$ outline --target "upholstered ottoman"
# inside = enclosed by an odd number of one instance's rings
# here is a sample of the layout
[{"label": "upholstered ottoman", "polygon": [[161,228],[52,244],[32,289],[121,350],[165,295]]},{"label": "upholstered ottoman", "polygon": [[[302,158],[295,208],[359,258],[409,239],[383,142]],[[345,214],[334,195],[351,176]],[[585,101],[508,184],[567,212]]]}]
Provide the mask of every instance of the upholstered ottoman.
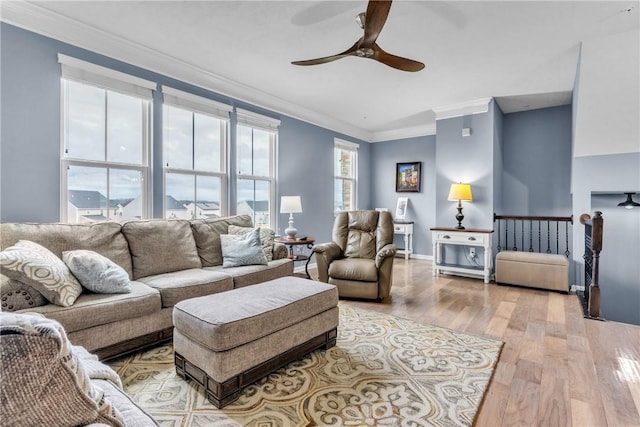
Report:
[{"label": "upholstered ottoman", "polygon": [[181,301],[174,306],[173,315],[174,332],[173,336],[176,370],[180,377],[194,380],[204,387],[208,400],[218,408],[225,406],[238,398],[242,388],[278,368],[319,348],[327,349],[335,345],[339,320],[337,289],[332,285],[294,277],[285,277],[255,285]]},{"label": "upholstered ottoman", "polygon": [[532,287],[565,292],[569,292],[569,261],[566,256],[557,254],[511,251],[501,251],[496,256],[496,270],[495,279],[496,283],[501,283]]}]

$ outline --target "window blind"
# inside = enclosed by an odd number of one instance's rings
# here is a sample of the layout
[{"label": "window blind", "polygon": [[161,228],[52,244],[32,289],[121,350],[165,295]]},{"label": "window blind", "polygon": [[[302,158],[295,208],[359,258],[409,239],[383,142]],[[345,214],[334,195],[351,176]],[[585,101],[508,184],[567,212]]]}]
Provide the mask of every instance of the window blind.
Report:
[{"label": "window blind", "polygon": [[137,77],[62,54],[58,54],[58,61],[61,65],[61,72],[62,78],[96,86],[106,89],[148,100],[152,100],[152,91],[156,89],[157,83]]},{"label": "window blind", "polygon": [[229,114],[233,109],[233,107],[227,104],[222,103],[200,96],[178,90],[167,86],[163,86],[162,89],[164,101],[165,104],[184,109],[213,116],[222,120],[229,120]]}]

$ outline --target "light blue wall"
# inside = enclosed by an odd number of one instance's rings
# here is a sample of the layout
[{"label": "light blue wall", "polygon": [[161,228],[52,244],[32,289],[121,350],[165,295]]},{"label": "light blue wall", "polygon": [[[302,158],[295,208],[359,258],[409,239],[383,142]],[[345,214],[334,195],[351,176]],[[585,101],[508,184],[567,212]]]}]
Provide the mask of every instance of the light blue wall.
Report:
[{"label": "light blue wall", "polygon": [[[435,225],[435,200],[436,178],[435,159],[436,139],[434,135],[375,143],[371,147],[371,185],[373,189],[371,203],[371,208],[386,208],[394,214],[398,197],[409,197],[409,202],[406,221],[414,221],[414,253],[418,255],[432,255],[431,233],[429,229]],[[395,193],[395,179],[396,163],[417,162],[422,162],[421,191],[416,193]],[[405,247],[401,237],[397,237],[395,243],[400,248]]]},{"label": "light blue wall", "polygon": [[503,185],[502,172],[504,168],[504,113],[498,104],[494,103],[494,122],[493,138],[494,136],[493,153],[494,157],[493,162],[494,173],[493,178],[493,213],[499,213],[503,212]]},{"label": "light blue wall", "polygon": [[[370,144],[323,128],[270,111],[122,62],[2,23],[0,29],[1,116],[0,175],[0,220],[5,221],[55,222],[60,220],[60,68],[56,54],[61,53],[202,96],[272,117],[281,119],[278,158],[277,213],[279,209],[280,195],[302,195],[304,213],[295,215],[298,232],[316,237],[320,241],[330,240],[333,220],[333,153],[335,136],[359,144],[359,207],[369,208],[371,187],[369,182]],[[157,91],[154,95],[153,140],[153,212],[155,217],[162,216],[162,133],[161,94]],[[231,114],[231,152],[235,138],[235,114]],[[278,229],[286,228],[287,215],[278,214]]]},{"label": "light blue wall", "polygon": [[[473,202],[463,202],[463,211],[464,217],[463,224],[466,228],[487,229],[493,229],[493,209],[494,173],[501,173],[494,170],[494,101],[490,101],[489,111],[485,113],[439,120],[437,124],[436,145],[436,223],[437,227],[454,227],[458,225],[455,219],[457,202],[451,202],[447,201],[450,184],[463,181],[472,185]],[[471,135],[467,137],[462,136],[462,128],[471,128]]]},{"label": "light blue wall", "polygon": [[[294,214],[295,224],[300,233],[314,237],[319,242],[330,241],[334,217],[334,168],[334,138],[338,138],[359,144],[358,153],[358,181],[359,185],[358,204],[359,209],[368,209],[370,204],[369,170],[371,145],[317,126],[283,116],[279,134],[279,152],[278,191],[280,195],[301,195],[302,201],[303,213]],[[287,225],[288,214],[279,214],[279,230],[282,234]]]},{"label": "light blue wall", "polygon": [[571,172],[571,131],[572,115],[571,106],[561,106],[516,113],[505,114],[504,121],[503,170],[502,178],[503,184],[503,210],[496,212],[507,215],[538,215],[571,216],[571,190],[570,186]]},{"label": "light blue wall", "polygon": [[[603,234],[603,245],[600,259],[599,282],[601,293],[601,314],[607,319],[640,325],[640,263],[636,261],[640,259],[640,209],[636,208],[629,210],[616,205],[627,198],[622,194],[592,195],[591,199],[592,209],[601,211],[604,219]],[[640,200],[640,195],[635,198]]]}]

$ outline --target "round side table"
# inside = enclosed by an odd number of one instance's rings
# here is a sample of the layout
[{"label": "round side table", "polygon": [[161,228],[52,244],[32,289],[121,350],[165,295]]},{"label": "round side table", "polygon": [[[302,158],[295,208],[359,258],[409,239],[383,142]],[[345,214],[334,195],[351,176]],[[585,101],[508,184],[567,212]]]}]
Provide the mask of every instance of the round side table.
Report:
[{"label": "round side table", "polygon": [[308,272],[308,265],[310,261],[311,257],[306,255],[300,254],[294,254],[294,246],[305,246],[309,249],[312,249],[315,241],[313,237],[308,236],[305,240],[297,239],[291,239],[284,237],[276,237],[273,241],[286,245],[289,249],[289,258],[294,262],[300,262],[305,261],[305,272],[308,279],[310,279],[310,276]]}]

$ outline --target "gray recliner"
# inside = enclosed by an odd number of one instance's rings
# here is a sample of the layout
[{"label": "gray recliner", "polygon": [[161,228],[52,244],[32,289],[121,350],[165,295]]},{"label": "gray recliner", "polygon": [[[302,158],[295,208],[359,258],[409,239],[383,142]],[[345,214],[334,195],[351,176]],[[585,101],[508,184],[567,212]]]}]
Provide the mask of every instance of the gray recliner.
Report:
[{"label": "gray recliner", "polygon": [[320,281],[333,284],[338,288],[339,296],[344,297],[384,300],[389,297],[392,284],[392,269],[396,248],[393,243],[394,230],[393,219],[389,212],[367,211],[351,211],[338,214],[334,222],[332,234],[333,242],[316,245],[313,249],[315,256]]}]

